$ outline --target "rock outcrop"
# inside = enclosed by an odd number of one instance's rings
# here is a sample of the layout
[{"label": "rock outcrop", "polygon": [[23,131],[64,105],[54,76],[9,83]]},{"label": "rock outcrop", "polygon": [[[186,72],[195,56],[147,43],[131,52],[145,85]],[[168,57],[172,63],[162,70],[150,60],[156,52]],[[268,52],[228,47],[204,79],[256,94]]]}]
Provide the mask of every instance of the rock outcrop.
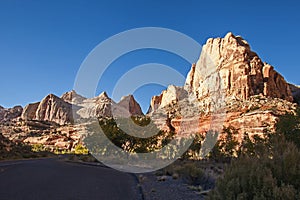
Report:
[{"label": "rock outcrop", "polygon": [[300,86],[295,85],[291,84],[289,84],[291,92],[292,92],[293,98],[295,103],[300,104]]},{"label": "rock outcrop", "polygon": [[99,96],[96,97],[83,100],[81,103],[80,103],[76,105],[80,107],[76,112],[78,115],[79,119],[81,118],[85,118],[104,117],[112,117],[112,114],[111,107],[114,102],[109,98],[106,92],[102,92]]},{"label": "rock outcrop", "polygon": [[130,95],[122,97],[120,101],[116,104],[116,107],[121,108],[126,112],[124,113],[122,113],[126,116],[138,116],[143,115],[143,114],[142,110],[140,106],[136,101],[133,95]]},{"label": "rock outcrop", "polygon": [[[279,116],[287,112],[293,111],[297,105],[291,102],[300,103],[300,87],[288,84],[283,77],[270,65],[261,61],[257,54],[251,50],[249,44],[241,37],[229,33],[223,38],[209,39],[203,47],[201,54],[197,63],[192,65],[184,86],[180,87],[171,85],[159,95],[152,98],[148,112],[154,123],[162,130],[173,130],[179,135],[183,137],[196,133],[204,134],[215,126],[219,128],[230,126],[234,127],[240,132],[239,139],[243,138],[243,133],[247,132],[249,135],[260,134],[273,130]],[[4,137],[17,142],[27,142],[31,144],[45,144],[52,148],[71,149],[77,144],[81,136],[77,130],[83,129],[81,122],[85,123],[87,118],[112,117],[128,117],[138,115],[143,115],[141,108],[132,95],[123,97],[120,102],[116,103],[104,92],[93,98],[86,98],[73,91],[63,94],[60,98],[52,94],[48,95],[40,102],[29,104],[23,109],[19,106],[7,109],[0,106],[0,130]],[[18,118],[19,116],[23,120],[13,120]],[[73,124],[77,118],[79,123]]]},{"label": "rock outcrop", "polygon": [[54,122],[61,125],[73,123],[72,106],[71,104],[66,102],[60,98],[52,94],[49,94],[40,102],[27,105],[24,110],[22,114],[22,119],[27,120],[32,120],[47,121]]},{"label": "rock outcrop", "polygon": [[72,108],[72,105],[64,101],[58,97],[52,94],[46,96],[40,103],[37,109],[36,114],[36,118],[37,120],[46,121],[52,121],[62,125],[64,124],[71,123],[73,120],[72,111],[71,106]]},{"label": "rock outcrop", "polygon": [[[187,78],[183,88],[171,86],[159,96],[154,96],[151,101],[150,105],[149,114],[161,129],[168,130],[169,128],[166,117],[171,118],[171,124],[178,134],[183,135],[188,135],[194,133],[203,133],[217,126],[219,130],[224,126],[232,126],[240,131],[240,133],[248,132],[250,134],[262,134],[266,131],[273,130],[279,114],[280,115],[295,109],[292,93],[289,85],[285,80],[271,65],[262,62],[256,53],[251,50],[249,44],[241,37],[229,33],[223,38],[209,39],[203,47],[200,57],[196,64],[193,64]],[[180,94],[185,94],[190,99],[184,101],[185,96]],[[185,112],[181,112],[187,107],[191,108]],[[163,111],[165,115],[159,114]],[[197,102],[192,100],[196,98]]]},{"label": "rock outcrop", "polygon": [[92,98],[86,98],[81,96],[74,91],[70,91],[62,95],[62,97],[60,98],[52,94],[48,95],[40,102],[28,104],[24,109],[22,113],[21,118],[26,121],[34,120],[54,122],[60,125],[69,124],[74,123],[74,120],[78,120],[92,118],[105,117],[122,116],[126,116],[143,115],[140,105],[137,103],[132,95],[127,96],[122,98],[122,99],[119,103],[115,103],[112,99],[109,98],[106,92],[102,92],[99,96]]},{"label": "rock outcrop", "polygon": [[[10,109],[6,109],[0,106],[0,133],[2,133],[4,137],[14,142],[20,143],[24,143],[32,145],[36,144],[40,145],[41,144],[52,151],[56,149],[65,150],[73,150],[82,140],[83,135],[80,130],[84,127],[81,122],[86,123],[88,118],[109,117],[115,117],[114,113],[119,117],[129,117],[135,115],[143,115],[139,104],[137,103],[132,95],[127,96],[122,98],[120,102],[116,103],[104,92],[98,96],[93,98],[86,98],[79,95],[74,91],[63,94],[61,98],[51,94],[48,95],[40,102],[28,104],[22,112],[22,107],[15,107]],[[1,123],[9,120],[11,123]],[[18,118],[19,116],[21,120],[12,120]],[[78,123],[73,120],[79,119]]]},{"label": "rock outcrop", "polygon": [[68,92],[67,92],[63,94],[60,98],[66,102],[68,102],[68,103],[77,105],[83,102],[86,98],[78,94],[77,94],[75,90],[73,90]]},{"label": "rock outcrop", "polygon": [[262,62],[258,55],[251,50],[249,44],[244,39],[239,36],[235,36],[231,33],[228,33],[224,38],[208,39],[207,43],[204,45],[199,59],[195,66],[193,65],[188,75],[185,86],[188,91],[192,92],[201,100],[211,94],[210,84],[213,84],[216,90],[221,88],[226,96],[227,97],[233,97],[243,100],[247,100],[250,96],[262,94],[267,97],[271,97],[284,99],[288,101],[294,101],[289,87],[287,83],[281,75],[275,71],[271,65]]},{"label": "rock outcrop", "polygon": [[166,90],[162,91],[161,95],[155,96],[153,96],[151,100],[150,105],[148,112],[149,113],[153,112],[159,109],[159,108],[163,108],[169,105],[176,104],[177,102],[186,98],[188,98],[188,94],[186,90],[182,87],[174,86],[175,85],[170,85]]},{"label": "rock outcrop", "polygon": [[21,116],[23,109],[21,106],[16,106],[12,108],[3,108],[1,105],[0,107],[0,122],[8,122]]},{"label": "rock outcrop", "polygon": [[85,99],[80,103],[76,105],[80,107],[76,112],[77,115],[78,113],[79,118],[84,118],[105,117],[126,117],[139,115],[143,115],[143,113],[140,106],[136,101],[132,95],[130,95],[123,97],[122,98],[119,103],[114,102],[111,98],[109,98],[106,92],[102,92],[99,96],[93,98],[87,99]]},{"label": "rock outcrop", "polygon": [[40,102],[35,102],[37,103],[31,103],[25,106],[25,107],[22,113],[21,118],[24,120],[29,121],[27,120],[32,120],[36,119],[36,112],[39,106]]}]

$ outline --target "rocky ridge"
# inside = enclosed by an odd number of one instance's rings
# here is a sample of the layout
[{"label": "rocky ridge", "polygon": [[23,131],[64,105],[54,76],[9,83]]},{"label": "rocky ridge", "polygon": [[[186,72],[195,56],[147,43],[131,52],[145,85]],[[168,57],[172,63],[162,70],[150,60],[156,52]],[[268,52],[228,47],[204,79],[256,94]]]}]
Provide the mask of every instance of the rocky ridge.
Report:
[{"label": "rocky ridge", "polygon": [[114,113],[118,113],[120,117],[123,114],[127,116],[134,115],[143,115],[141,108],[132,95],[127,96],[122,99],[119,103],[115,103],[112,99],[109,98],[106,92],[102,92],[99,96],[92,98],[86,98],[78,94],[73,90],[64,94],[60,98],[52,94],[47,95],[41,102],[33,103],[26,105],[21,115],[21,119],[27,121],[31,120],[44,121],[54,122],[60,125],[73,124],[75,119],[87,118],[94,117],[112,117]]},{"label": "rocky ridge", "polygon": [[[241,100],[246,100],[251,96],[261,94],[268,97],[280,98],[289,101],[293,101],[292,95],[288,84],[280,74],[274,70],[273,66],[262,62],[258,55],[250,49],[250,45],[241,36],[235,36],[231,33],[229,33],[223,38],[208,39],[207,43],[204,45],[199,59],[195,65],[191,69],[187,77],[185,87],[188,90],[192,92],[201,100],[211,93],[210,89],[221,88],[226,95],[226,97],[234,97]],[[213,83],[215,83],[214,88],[209,88],[209,84]]]},{"label": "rocky ridge", "polygon": [[53,150],[58,149],[65,149],[72,150],[77,144],[81,142],[82,136],[79,132],[82,128],[80,122],[76,122],[75,120],[100,117],[111,117],[115,114],[120,117],[136,115],[143,115],[141,108],[132,95],[125,96],[118,104],[111,100],[105,92],[94,98],[84,98],[73,90],[64,94],[60,97],[52,94],[48,95],[39,102],[33,103],[26,105],[24,109],[20,106],[6,109],[7,108],[0,107],[0,131],[5,137],[14,142],[19,142],[31,144],[41,144],[48,148]]},{"label": "rocky ridge", "polygon": [[[154,121],[161,129],[170,130],[170,125],[175,129],[177,133],[184,136],[194,133],[204,133],[213,128],[220,129],[220,126],[232,126],[240,131],[241,134],[247,132],[250,134],[263,134],[265,131],[274,130],[274,126],[278,118],[278,115],[293,111],[296,105],[292,103],[294,99],[299,92],[296,88],[292,88],[292,92],[290,86],[280,74],[274,70],[274,67],[261,61],[257,54],[250,49],[250,45],[241,37],[229,33],[223,38],[208,39],[202,50],[201,54],[197,63],[192,65],[190,72],[188,74],[184,87],[169,87],[158,96],[153,97],[150,104],[149,115],[154,117]],[[166,123],[167,119],[163,119],[161,112],[165,114],[171,119],[171,125]],[[189,114],[181,110],[192,105],[192,109],[186,111],[191,113]],[[181,96],[183,90],[186,90],[186,97]],[[184,100],[190,104],[182,103]],[[194,110],[200,110],[196,114]],[[189,115],[194,117],[186,117]]]},{"label": "rocky ridge", "polygon": [[[300,88],[286,82],[282,76],[270,65],[261,61],[257,54],[251,50],[249,44],[241,37],[229,33],[223,38],[209,39],[203,47],[201,54],[197,63],[192,65],[184,86],[180,87],[171,85],[159,95],[152,98],[149,109],[148,114],[159,128],[168,131],[172,129],[179,135],[184,137],[194,133],[204,133],[216,126],[232,126],[240,131],[240,139],[245,131],[250,134],[262,134],[266,131],[273,130],[278,117],[286,112],[292,112],[296,106],[293,102],[299,102]],[[123,98],[117,104],[104,92],[93,98],[86,98],[71,90],[59,97],[52,94],[48,95],[40,102],[28,104],[23,110],[20,106],[7,109],[0,106],[0,129],[4,136],[14,141],[36,144],[44,144],[50,147],[65,149],[72,149],[80,141],[81,135],[77,132],[83,127],[73,121],[95,117],[126,117],[143,114],[139,105],[131,94]]]}]

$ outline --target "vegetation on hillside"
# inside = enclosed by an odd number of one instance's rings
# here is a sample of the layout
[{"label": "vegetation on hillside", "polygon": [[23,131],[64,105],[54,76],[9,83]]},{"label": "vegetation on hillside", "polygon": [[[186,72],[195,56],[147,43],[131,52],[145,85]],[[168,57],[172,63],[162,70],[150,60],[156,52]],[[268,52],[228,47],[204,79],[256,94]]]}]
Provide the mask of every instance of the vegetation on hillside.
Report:
[{"label": "vegetation on hillside", "polygon": [[38,152],[32,151],[32,147],[24,144],[22,143],[15,143],[6,138],[0,133],[0,160],[18,159],[29,158],[33,158],[49,156],[52,155],[48,152]]},{"label": "vegetation on hillside", "polygon": [[[299,108],[293,113],[289,113],[280,117],[276,127],[276,133],[266,133],[264,139],[258,136],[250,137],[246,132],[241,143],[237,142],[238,131],[231,127],[224,128],[220,140],[216,141],[219,134],[212,132],[207,133],[206,138],[202,135],[196,134],[193,142],[186,153],[182,156],[180,160],[162,170],[156,173],[163,175],[170,175],[176,178],[181,177],[189,184],[193,184],[198,191],[211,191],[207,197],[209,199],[247,200],[258,199],[285,199],[300,199],[300,110]],[[128,152],[139,153],[145,153],[159,150],[167,145],[175,136],[174,132],[169,133],[158,130],[148,117],[133,117],[129,119],[101,119],[88,127],[93,131],[101,129],[107,138],[115,145]],[[32,157],[36,156],[35,152],[46,151],[42,145],[35,145],[31,147],[20,144],[15,144],[11,145],[9,140],[5,139],[0,133],[0,159],[13,158]],[[92,145],[97,153],[107,153],[106,144],[101,142],[97,134],[90,134],[83,143]],[[88,149],[83,145],[79,143],[71,153],[83,155],[84,154],[87,161],[91,160]],[[143,129],[136,129],[136,125],[144,127],[147,126],[147,131],[155,133],[152,137],[147,137]],[[208,147],[214,146],[205,158],[201,157],[207,153],[202,151]],[[127,133],[133,133],[142,137],[133,136]]]},{"label": "vegetation on hillside", "polygon": [[215,188],[209,195],[208,199],[232,200],[237,199],[249,200],[256,199],[277,200],[300,199],[300,162],[299,137],[300,113],[298,108],[295,114],[288,113],[280,118],[277,124],[276,133],[270,134],[264,139],[256,137],[253,141],[249,137],[244,139],[242,146],[239,151],[239,156],[231,160],[231,162],[227,167],[223,176],[218,179]]}]

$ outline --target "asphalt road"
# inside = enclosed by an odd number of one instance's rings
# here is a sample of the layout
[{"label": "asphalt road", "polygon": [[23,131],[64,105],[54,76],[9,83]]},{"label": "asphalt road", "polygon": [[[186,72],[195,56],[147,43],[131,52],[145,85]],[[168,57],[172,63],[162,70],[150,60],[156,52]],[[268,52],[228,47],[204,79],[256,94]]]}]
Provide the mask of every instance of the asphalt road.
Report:
[{"label": "asphalt road", "polygon": [[0,162],[0,200],[84,200],[130,200],[141,199],[141,195],[138,189],[136,180],[134,176],[130,174],[120,172],[109,168],[98,166],[92,166],[67,162],[57,159],[50,158],[52,159],[45,159],[18,161]]}]

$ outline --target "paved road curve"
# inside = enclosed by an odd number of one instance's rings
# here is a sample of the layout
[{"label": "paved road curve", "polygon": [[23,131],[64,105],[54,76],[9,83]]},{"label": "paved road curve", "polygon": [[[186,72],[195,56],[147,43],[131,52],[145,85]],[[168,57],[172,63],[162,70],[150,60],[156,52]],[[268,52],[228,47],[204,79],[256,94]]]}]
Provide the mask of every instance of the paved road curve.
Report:
[{"label": "paved road curve", "polygon": [[134,176],[101,166],[92,166],[66,162],[56,159],[39,159],[37,160],[14,161],[6,162],[0,162],[0,200],[83,200],[112,200],[116,199],[129,200],[142,199],[137,187],[137,183]]}]

